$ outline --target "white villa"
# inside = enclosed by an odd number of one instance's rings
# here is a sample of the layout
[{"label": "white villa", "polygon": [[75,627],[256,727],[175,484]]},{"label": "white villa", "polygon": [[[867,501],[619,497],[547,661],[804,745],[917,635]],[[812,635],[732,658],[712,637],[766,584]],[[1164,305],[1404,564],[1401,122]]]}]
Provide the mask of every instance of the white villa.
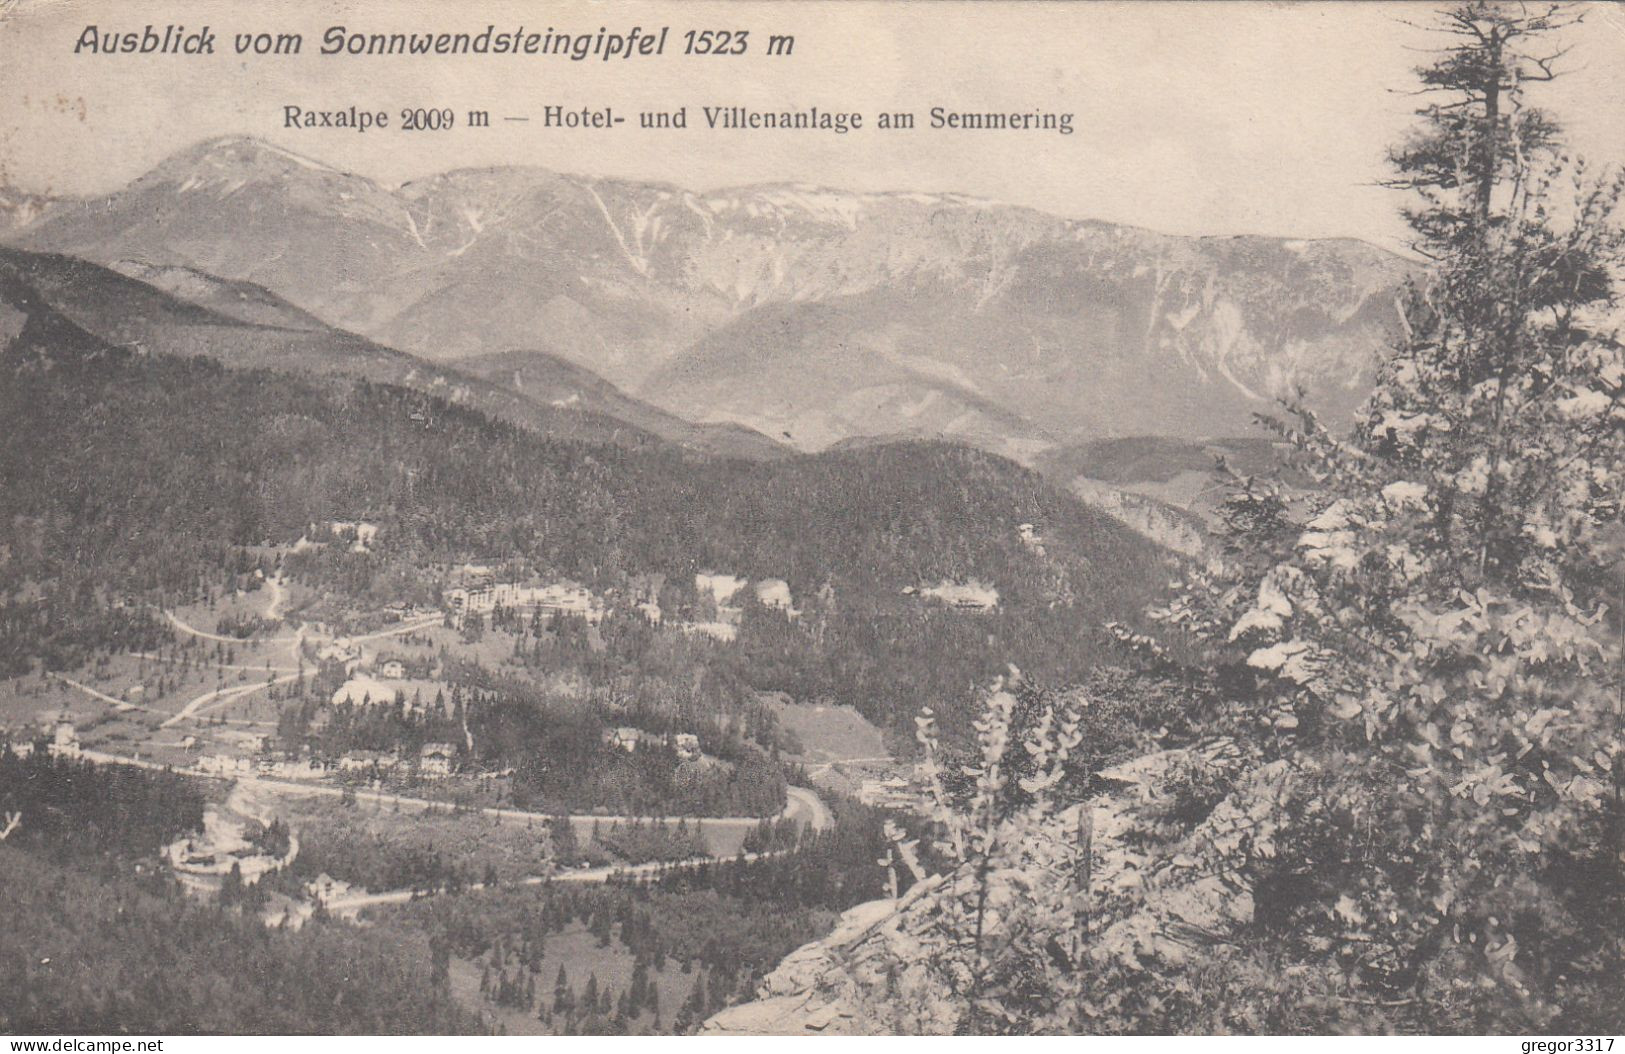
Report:
[{"label": "white villa", "polygon": [[81,746],[79,742],[75,725],[67,720],[56,723],[53,734],[53,738],[49,746],[49,752],[52,756],[74,758],[79,757],[81,753]]},{"label": "white villa", "polygon": [[516,583],[496,583],[472,588],[457,588],[446,591],[444,598],[458,624],[466,615],[487,613],[499,607],[522,612],[539,612],[580,617],[595,625],[601,621],[605,613],[603,605],[591,592],[582,587],[568,583],[556,583],[543,586],[523,586]]},{"label": "white villa", "polygon": [[419,752],[418,773],[421,777],[433,779],[445,778],[451,775],[457,752],[453,743],[425,743]]},{"label": "white villa", "polygon": [[973,611],[990,611],[998,607],[1000,597],[997,588],[973,579],[964,583],[942,582],[935,586],[922,588],[906,587],[901,591],[906,595],[914,595],[937,600],[954,608]]}]

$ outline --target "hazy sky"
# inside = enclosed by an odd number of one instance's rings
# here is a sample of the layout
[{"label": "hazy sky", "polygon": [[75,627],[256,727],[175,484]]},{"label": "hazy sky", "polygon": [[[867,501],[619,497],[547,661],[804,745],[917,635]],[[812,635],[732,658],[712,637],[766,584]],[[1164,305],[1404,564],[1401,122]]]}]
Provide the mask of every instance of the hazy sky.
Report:
[{"label": "hazy sky", "polygon": [[[240,3],[200,0],[132,4],[113,0],[19,0],[0,21],[0,182],[65,194],[112,190],[191,142],[222,134],[251,134],[391,184],[449,168],[509,164],[672,182],[700,189],[765,181],[802,181],[849,189],[960,191],[1070,215],[1133,223],[1176,233],[1350,235],[1396,245],[1398,195],[1371,185],[1384,174],[1383,151],[1410,122],[1410,72],[1434,41],[1400,20],[1428,20],[1430,5],[1358,3],[1150,3],[1040,4],[917,2],[554,3],[319,0]],[[607,63],[537,56],[322,57],[319,38],[333,24],[364,32],[481,31],[487,26],[573,32],[671,26],[668,55]],[[787,107],[916,112],[923,127],[929,108],[1072,111],[1074,135],[987,132],[729,133],[697,129],[703,105]],[[1574,37],[1573,74],[1534,96],[1567,120],[1575,148],[1598,161],[1625,163],[1625,10],[1597,6]],[[354,105],[398,114],[407,105],[489,110],[492,128],[444,133],[289,131],[280,128],[284,103],[320,110]],[[214,57],[73,54],[86,25],[123,32],[172,22],[215,30]],[[548,103],[615,108],[631,119],[612,132],[546,130],[539,119]],[[749,29],[754,51],[739,59],[682,57],[681,34],[690,28]],[[305,48],[299,57],[237,57],[230,43],[233,32],[301,31]],[[677,134],[638,130],[636,112],[688,105],[690,130]],[[792,57],[761,55],[769,33],[795,35]]]}]

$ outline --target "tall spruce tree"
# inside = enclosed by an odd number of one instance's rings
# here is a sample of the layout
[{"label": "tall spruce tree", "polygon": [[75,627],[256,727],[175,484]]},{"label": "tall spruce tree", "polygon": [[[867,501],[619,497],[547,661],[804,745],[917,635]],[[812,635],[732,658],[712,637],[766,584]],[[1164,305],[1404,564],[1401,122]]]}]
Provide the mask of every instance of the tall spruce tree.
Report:
[{"label": "tall spruce tree", "polygon": [[1418,132],[1392,153],[1395,185],[1414,195],[1405,213],[1426,266],[1401,298],[1401,330],[1351,436],[1337,435],[1299,406],[1275,428],[1293,444],[1300,483],[1243,479],[1225,507],[1225,564],[1162,614],[1213,642],[1230,672],[1230,730],[1251,749],[1275,807],[1225,865],[1252,873],[1259,917],[1278,925],[1288,952],[1328,995],[1436,1031],[1619,1026],[1622,867],[1621,612],[1625,607],[1620,518],[1625,485],[1625,356],[1608,326],[1622,241],[1615,217],[1621,178],[1597,180],[1563,150],[1560,124],[1525,95],[1558,74],[1580,13],[1565,7],[1469,2],[1440,16],[1446,46],[1419,72],[1425,103]]}]

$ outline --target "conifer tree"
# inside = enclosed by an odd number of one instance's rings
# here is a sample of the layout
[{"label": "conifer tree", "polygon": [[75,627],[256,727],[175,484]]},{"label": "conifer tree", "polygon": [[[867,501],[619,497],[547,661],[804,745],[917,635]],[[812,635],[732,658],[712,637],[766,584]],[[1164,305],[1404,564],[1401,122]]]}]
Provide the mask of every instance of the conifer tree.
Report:
[{"label": "conifer tree", "polygon": [[565,966],[561,963],[557,973],[554,988],[553,1012],[558,1013],[564,1013],[569,1009],[573,1001]]},{"label": "conifer tree", "polygon": [[1396,185],[1415,195],[1405,213],[1428,266],[1403,294],[1400,332],[1351,435],[1343,437],[1300,406],[1278,429],[1292,443],[1299,481],[1243,479],[1225,506],[1226,565],[1162,614],[1213,642],[1230,671],[1232,730],[1254,750],[1279,805],[1252,838],[1273,847],[1271,857],[1229,862],[1252,870],[1293,947],[1333,990],[1350,970],[1376,1005],[1426,1006],[1431,1030],[1546,1027],[1589,997],[1580,978],[1620,955],[1622,716],[1620,704],[1621,508],[1625,485],[1625,355],[1606,324],[1623,237],[1615,221],[1621,178],[1597,180],[1563,150],[1560,124],[1525,97],[1531,87],[1561,74],[1564,32],[1582,17],[1565,7],[1473,2],[1443,13],[1447,47],[1422,70],[1421,129],[1392,154]]},{"label": "conifer tree", "polygon": [[707,1003],[705,975],[703,970],[696,973],[696,979],[690,994],[680,1008],[674,1022],[674,1027],[678,1034],[688,1034],[703,1020]]},{"label": "conifer tree", "polygon": [[599,987],[595,972],[590,974],[581,997],[581,1004],[584,1010],[592,1011],[597,1009],[599,996]]}]

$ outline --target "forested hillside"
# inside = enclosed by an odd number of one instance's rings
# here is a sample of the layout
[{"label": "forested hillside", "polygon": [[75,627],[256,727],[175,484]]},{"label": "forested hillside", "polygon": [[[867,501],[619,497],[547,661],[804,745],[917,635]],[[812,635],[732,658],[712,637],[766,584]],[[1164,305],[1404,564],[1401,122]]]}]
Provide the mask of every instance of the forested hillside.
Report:
[{"label": "forested hillside", "polygon": [[159,883],[142,883],[127,876],[93,878],[12,849],[0,848],[0,882],[8,893],[0,917],[7,929],[6,951],[0,953],[0,988],[7,996],[0,1010],[0,1031],[30,1033],[66,1032],[171,1034],[230,1033],[402,1034],[482,1031],[478,1019],[459,1008],[431,977],[429,941],[413,931],[318,925],[293,934],[266,928],[260,920],[187,899]]},{"label": "forested hillside", "polygon": [[178,775],[33,756],[22,760],[0,747],[0,816],[19,820],[0,843],[0,1033],[410,1033],[481,1030],[480,1022],[452,1002],[426,936],[408,928],[370,929],[319,922],[295,933],[267,928],[254,911],[188,897],[158,861],[163,843],[201,828],[204,798],[199,784]]},{"label": "forested hillside", "polygon": [[[314,524],[362,519],[380,524],[380,543],[365,553],[331,551],[287,564],[310,585],[373,601],[434,601],[421,569],[461,560],[513,560],[625,596],[634,577],[655,574],[690,583],[698,570],[785,580],[803,615],[793,625],[746,617],[747,678],[757,687],[839,697],[883,723],[904,729],[921,703],[952,706],[970,684],[1013,660],[1063,678],[1081,675],[1097,650],[1102,622],[1138,611],[1168,579],[1168,554],[1011,462],[948,444],[910,443],[766,462],[696,459],[665,445],[642,450],[543,437],[417,392],[339,376],[308,377],[111,348],[84,334],[14,280],[11,309],[25,318],[7,354],[0,410],[14,425],[0,439],[0,501],[13,514],[1,527],[0,588],[11,633],[4,658],[13,670],[40,654],[56,667],[82,660],[83,648],[141,644],[145,616],[137,598],[189,599],[241,563],[245,546],[294,543]],[[997,589],[998,605],[973,613],[907,591],[971,581]]]},{"label": "forested hillside", "polygon": [[438,365],[326,324],[253,283],[227,280],[189,268],[149,266],[120,260],[111,269],[74,257],[0,247],[0,270],[10,286],[28,288],[31,299],[112,346],[180,356],[206,356],[231,366],[344,375],[423,391],[497,419],[550,435],[633,447],[657,445],[661,439],[695,453],[773,458],[788,452],[764,436],[743,427],[694,425],[627,397],[607,381],[578,366],[554,383],[569,389],[550,392],[543,383],[526,390],[511,377],[492,376]]}]

